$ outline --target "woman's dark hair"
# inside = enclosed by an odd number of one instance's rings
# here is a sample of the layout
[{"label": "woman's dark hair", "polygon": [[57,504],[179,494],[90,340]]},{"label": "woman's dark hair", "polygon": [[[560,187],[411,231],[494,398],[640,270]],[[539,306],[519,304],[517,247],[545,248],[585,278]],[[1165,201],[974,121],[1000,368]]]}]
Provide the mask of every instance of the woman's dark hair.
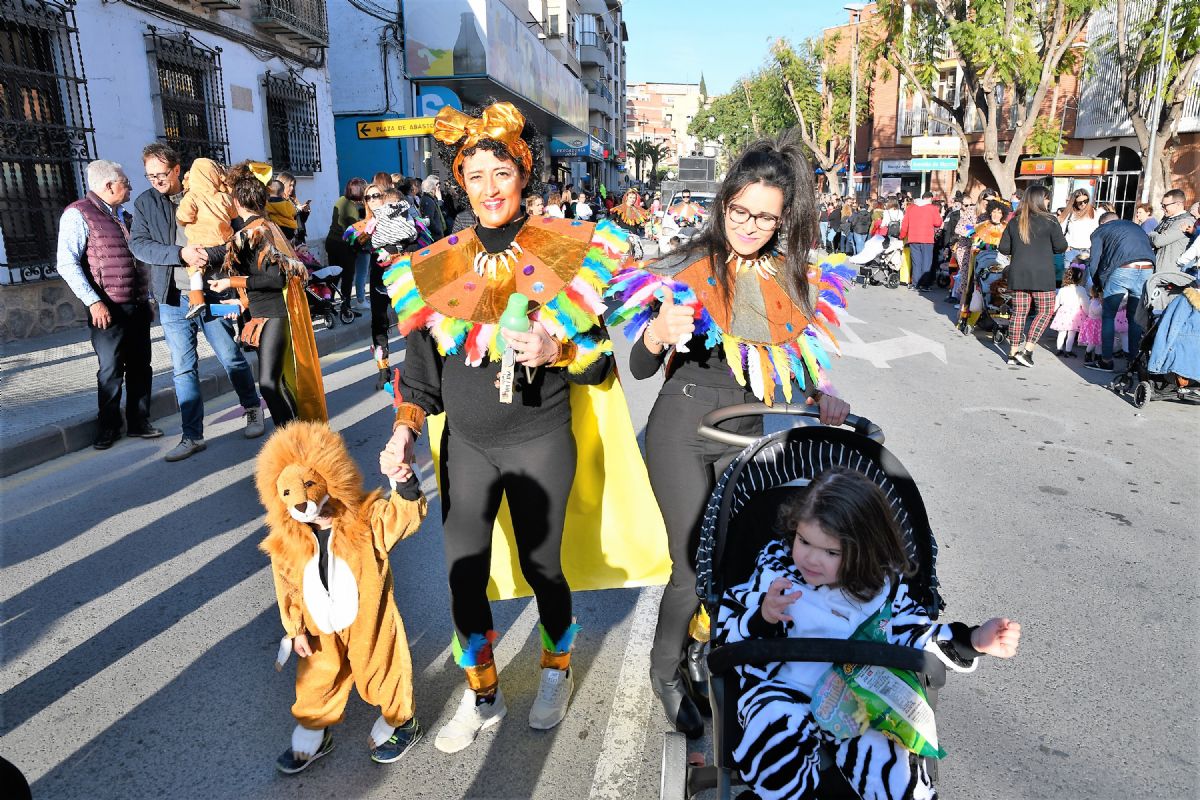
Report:
[{"label": "woman's dark hair", "polygon": [[264,213],[269,197],[267,186],[250,170],[250,162],[244,161],[230,167],[226,172],[225,180],[236,202],[243,208],[249,211],[260,214]]},{"label": "woman's dark hair", "polygon": [[843,467],[832,467],[819,474],[797,500],[780,506],[778,522],[788,538],[794,537],[801,523],[818,524],[824,533],[839,540],[842,552],[837,585],[859,601],[869,600],[881,591],[887,581],[914,574],[915,570],[905,551],[902,535],[887,497],[874,482],[858,471]]},{"label": "woman's dark hair", "polygon": [[1034,216],[1049,216],[1049,205],[1052,194],[1048,188],[1040,184],[1033,184],[1026,189],[1020,203],[1017,213],[1018,233],[1023,243],[1029,243],[1031,235],[1031,221]]},{"label": "woman's dark hair", "polygon": [[381,171],[376,173],[373,177],[371,183],[382,192],[393,187],[393,181],[390,173]]},{"label": "woman's dark hair", "polygon": [[[482,150],[490,151],[497,159],[514,163],[522,177],[527,177],[528,181],[522,193],[522,197],[543,193],[541,174],[544,161],[544,151],[542,138],[533,124],[527,118],[520,137],[528,144],[532,157],[532,169],[527,171],[519,160],[515,158],[505,144],[497,140],[485,139],[462,151],[464,159]],[[443,196],[449,187],[456,205],[470,205],[465,191],[459,182],[460,176],[453,174],[453,164],[458,151],[457,145],[449,145],[435,140],[439,157],[446,167],[444,174],[450,174],[454,180],[442,182]],[[486,99],[483,106],[475,107],[465,106],[463,112],[475,117],[481,117],[484,109],[500,100],[491,97]]]},{"label": "woman's dark hair", "polygon": [[346,184],[342,195],[353,202],[361,202],[363,198],[363,194],[367,183],[362,177],[352,177]]},{"label": "woman's dark hair", "polygon": [[764,245],[764,252],[780,251],[785,259],[781,277],[794,303],[809,315],[813,306],[807,275],[809,247],[819,236],[819,216],[813,179],[813,167],[805,155],[798,134],[793,130],[777,138],[761,139],[747,146],[732,165],[719,189],[707,221],[700,234],[692,238],[681,252],[685,255],[706,253],[710,258],[714,275],[726,300],[732,297],[733,278],[726,265],[730,252],[725,233],[725,213],[730,203],[748,186],[759,183],[781,190],[784,200],[781,218],[773,236]]}]

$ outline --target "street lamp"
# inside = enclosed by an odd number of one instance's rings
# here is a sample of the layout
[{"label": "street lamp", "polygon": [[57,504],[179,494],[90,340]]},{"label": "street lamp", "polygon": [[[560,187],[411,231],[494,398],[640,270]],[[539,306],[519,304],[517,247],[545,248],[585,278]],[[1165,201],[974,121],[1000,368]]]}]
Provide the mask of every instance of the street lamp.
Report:
[{"label": "street lamp", "polygon": [[851,66],[852,78],[849,127],[849,146],[847,179],[845,196],[850,197],[853,192],[855,161],[857,118],[858,47],[859,37],[859,24],[861,20],[861,14],[866,5],[859,3],[850,3],[845,5],[844,9],[850,12],[854,33],[851,58],[852,62]]}]

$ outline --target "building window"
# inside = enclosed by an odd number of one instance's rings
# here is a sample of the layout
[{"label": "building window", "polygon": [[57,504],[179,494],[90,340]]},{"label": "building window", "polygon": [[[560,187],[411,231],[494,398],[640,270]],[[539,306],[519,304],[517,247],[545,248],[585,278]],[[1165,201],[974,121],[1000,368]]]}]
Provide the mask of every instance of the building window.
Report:
[{"label": "building window", "polygon": [[275,170],[286,170],[296,174],[309,175],[321,171],[320,147],[317,112],[316,85],[305,82],[294,70],[286,73],[267,73],[264,78],[266,115],[272,165]]},{"label": "building window", "polygon": [[72,7],[47,0],[35,3],[18,0],[0,0],[0,221],[7,257],[7,274],[0,273],[0,282],[22,282],[54,276],[57,221],[64,207],[80,197],[86,184],[84,169],[95,150],[86,80],[80,55],[77,28]]},{"label": "building window", "polygon": [[186,169],[195,158],[204,157],[223,163],[228,163],[228,143],[222,74],[219,49],[211,49],[196,41],[188,32],[161,34],[151,25],[146,39],[158,85],[156,97],[162,124],[160,138],[177,150]]},{"label": "building window", "polygon": [[559,15],[555,14],[548,15],[548,36],[552,38],[556,38],[560,36],[559,23]]}]

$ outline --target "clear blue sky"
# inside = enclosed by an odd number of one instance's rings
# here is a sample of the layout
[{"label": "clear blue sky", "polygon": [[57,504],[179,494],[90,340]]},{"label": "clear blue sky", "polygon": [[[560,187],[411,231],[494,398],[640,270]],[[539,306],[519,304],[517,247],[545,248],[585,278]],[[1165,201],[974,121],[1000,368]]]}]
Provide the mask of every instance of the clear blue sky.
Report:
[{"label": "clear blue sky", "polygon": [[650,82],[698,82],[702,71],[710,96],[726,93],[736,79],[758,68],[767,54],[770,40],[782,36],[797,41],[819,33],[822,29],[848,21],[844,0],[624,0],[624,9],[629,38],[627,45],[627,75],[629,83]]}]

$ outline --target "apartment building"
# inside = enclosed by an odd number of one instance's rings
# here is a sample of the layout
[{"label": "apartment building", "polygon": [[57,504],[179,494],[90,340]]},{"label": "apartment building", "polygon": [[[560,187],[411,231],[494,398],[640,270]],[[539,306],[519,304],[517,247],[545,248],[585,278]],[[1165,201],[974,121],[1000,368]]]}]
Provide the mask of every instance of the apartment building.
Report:
[{"label": "apartment building", "polygon": [[[654,144],[665,145],[669,155],[658,165],[677,172],[680,157],[712,154],[704,152],[703,143],[687,133],[694,116],[702,112],[702,100],[699,84],[647,82],[630,85],[626,101],[626,138],[629,142],[644,140]],[[643,165],[643,172],[648,171],[648,163]]]},{"label": "apartment building", "polygon": [[250,158],[296,174],[298,195],[313,202],[314,230],[338,195],[328,73],[324,56],[329,42],[325,0],[76,0],[0,0],[0,327],[0,341],[31,337],[83,324],[86,313],[55,271],[57,228],[62,209],[86,192],[85,166],[98,157],[124,164],[136,195],[148,187],[141,163],[141,147],[156,140],[170,143],[184,156],[185,166],[200,155],[228,163]]}]

